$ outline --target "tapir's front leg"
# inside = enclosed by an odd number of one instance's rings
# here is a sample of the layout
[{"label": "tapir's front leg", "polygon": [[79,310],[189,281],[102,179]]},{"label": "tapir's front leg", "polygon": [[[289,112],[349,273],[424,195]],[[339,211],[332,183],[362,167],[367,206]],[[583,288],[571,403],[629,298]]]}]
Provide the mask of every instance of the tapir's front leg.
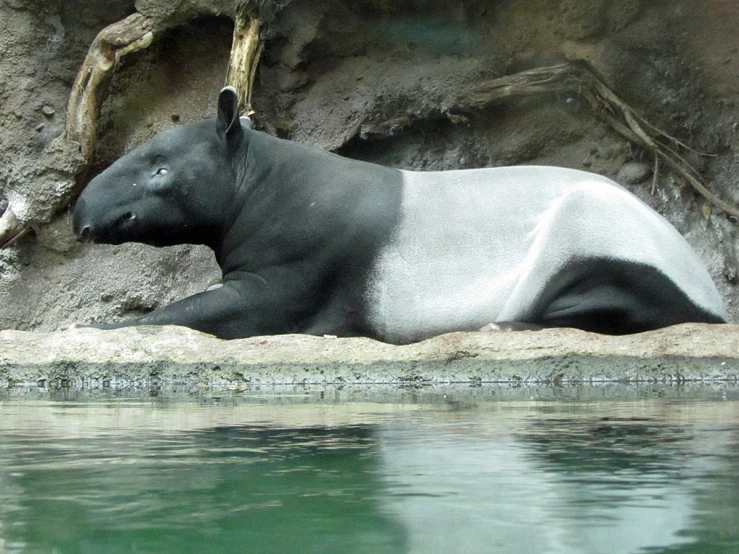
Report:
[{"label": "tapir's front leg", "polygon": [[79,325],[103,329],[112,329],[140,325],[180,325],[227,339],[259,335],[268,335],[286,333],[290,331],[288,324],[280,316],[279,312],[263,291],[252,290],[247,291],[232,282],[228,282],[222,287],[196,294],[153,311],[146,315],[115,323],[103,324]]}]

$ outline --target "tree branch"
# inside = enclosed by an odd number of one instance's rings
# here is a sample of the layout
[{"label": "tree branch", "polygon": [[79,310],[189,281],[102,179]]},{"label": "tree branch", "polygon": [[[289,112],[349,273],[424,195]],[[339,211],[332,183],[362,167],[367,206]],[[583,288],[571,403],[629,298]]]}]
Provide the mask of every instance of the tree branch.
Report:
[{"label": "tree branch", "polygon": [[[652,125],[612,91],[608,87],[585,62],[574,62],[529,70],[479,83],[468,91],[461,91],[449,102],[449,106],[444,115],[453,121],[459,117],[455,112],[467,113],[481,110],[499,101],[509,98],[541,94],[575,93],[586,101],[593,113],[626,139],[648,150],[656,159],[660,159],[707,200],[721,210],[735,217],[739,217],[739,208],[731,205],[709,190],[699,177],[698,173],[676,150],[681,147],[693,151],[677,139]],[[378,123],[366,121],[357,126],[355,134],[359,133],[366,138],[389,136],[419,120],[436,117],[442,112],[428,112],[408,114]]]},{"label": "tree branch", "polygon": [[232,86],[236,89],[239,100],[239,113],[248,116],[254,113],[251,104],[251,100],[257,68],[262,51],[262,42],[260,38],[261,21],[248,6],[248,4],[242,4],[237,11],[234,21],[234,28],[232,45],[225,84]]}]

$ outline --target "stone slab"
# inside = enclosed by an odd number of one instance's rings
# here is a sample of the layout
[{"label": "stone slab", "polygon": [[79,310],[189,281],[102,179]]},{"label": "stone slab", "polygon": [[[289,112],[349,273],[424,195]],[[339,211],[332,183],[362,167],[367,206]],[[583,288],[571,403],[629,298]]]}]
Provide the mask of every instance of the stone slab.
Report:
[{"label": "stone slab", "polygon": [[7,330],[0,332],[0,386],[46,386],[68,387],[147,386],[178,383],[217,386],[328,385],[424,387],[430,385],[478,385],[493,383],[550,384],[624,383],[739,382],[739,325],[685,324],[642,334],[618,337],[599,335],[571,329],[496,333],[450,333],[415,344],[395,346],[363,338],[330,338],[293,335],[262,337],[226,341],[182,327],[133,327],[110,331],[85,328],[48,333]]}]

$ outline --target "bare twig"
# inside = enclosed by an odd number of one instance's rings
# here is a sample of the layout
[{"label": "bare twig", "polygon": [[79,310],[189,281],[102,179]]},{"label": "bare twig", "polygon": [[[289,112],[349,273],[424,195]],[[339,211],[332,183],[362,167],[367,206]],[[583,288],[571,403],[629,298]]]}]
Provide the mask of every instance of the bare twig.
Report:
[{"label": "bare twig", "polygon": [[[461,91],[451,101],[446,115],[451,119],[458,113],[480,110],[503,99],[538,94],[575,93],[586,101],[593,113],[626,139],[646,149],[657,159],[663,160],[666,165],[711,203],[728,214],[739,218],[739,209],[729,204],[710,191],[700,179],[699,172],[688,163],[677,151],[666,144],[672,144],[696,152],[677,139],[647,122],[643,117],[611,91],[589,66],[583,62],[578,62],[533,69],[479,83],[469,91]],[[363,122],[357,132],[367,137],[392,135],[402,128],[421,118],[440,116],[438,111],[433,113],[419,114],[408,114],[380,123]]]},{"label": "bare twig", "polygon": [[[483,88],[476,88],[477,95],[474,99],[475,105],[480,106],[487,98],[488,102],[504,97],[525,93],[527,88],[534,93],[571,91],[576,92],[587,101],[594,113],[627,139],[650,151],[655,158],[663,160],[670,168],[687,182],[702,196],[711,203],[728,214],[739,217],[739,209],[729,204],[710,191],[698,177],[699,174],[680,154],[660,142],[660,137],[678,146],[686,147],[680,141],[650,124],[632,108],[608,88],[589,67],[582,63],[577,63],[536,69],[517,74],[514,79],[501,78],[493,81]],[[499,90],[504,94],[485,95],[482,91],[495,92]],[[502,88],[490,85],[505,79]],[[531,88],[526,82],[531,81]]]},{"label": "bare twig", "polygon": [[659,172],[659,157],[654,155],[654,165],[651,192],[652,196],[655,194],[657,187]]}]

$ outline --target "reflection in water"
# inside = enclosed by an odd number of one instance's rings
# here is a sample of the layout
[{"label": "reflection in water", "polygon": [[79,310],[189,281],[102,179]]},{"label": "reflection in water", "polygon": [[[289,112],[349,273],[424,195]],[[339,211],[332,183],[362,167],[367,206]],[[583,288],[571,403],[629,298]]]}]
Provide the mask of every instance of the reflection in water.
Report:
[{"label": "reflection in water", "polygon": [[500,437],[474,422],[426,430],[422,433],[407,427],[385,429],[382,433],[383,463],[390,494],[386,497],[388,509],[408,527],[412,552],[451,552],[464,545],[484,551],[480,545],[490,545],[493,551],[610,553],[635,552],[644,547],[674,546],[695,540],[684,534],[699,512],[695,504],[695,483],[708,473],[732,470],[732,466],[721,468],[713,461],[695,459],[695,444],[688,430],[643,420],[631,424],[580,417],[534,420]]},{"label": "reflection in water", "polygon": [[113,552],[597,552],[739,552],[739,401],[678,401],[661,399],[587,402],[531,401],[410,404],[366,403],[312,404],[286,401],[286,397],[247,396],[226,404],[146,401],[46,402],[7,398],[0,411],[0,551]]},{"label": "reflection in water", "polygon": [[134,437],[99,437],[82,440],[40,442],[37,437],[7,436],[3,457],[5,493],[0,492],[7,550],[25,544],[41,550],[67,552],[240,552],[246,546],[252,552],[404,552],[402,529],[379,513],[374,499],[380,488],[375,478],[376,444],[366,426],[331,429],[257,429],[246,427],[228,427],[209,430]]}]

